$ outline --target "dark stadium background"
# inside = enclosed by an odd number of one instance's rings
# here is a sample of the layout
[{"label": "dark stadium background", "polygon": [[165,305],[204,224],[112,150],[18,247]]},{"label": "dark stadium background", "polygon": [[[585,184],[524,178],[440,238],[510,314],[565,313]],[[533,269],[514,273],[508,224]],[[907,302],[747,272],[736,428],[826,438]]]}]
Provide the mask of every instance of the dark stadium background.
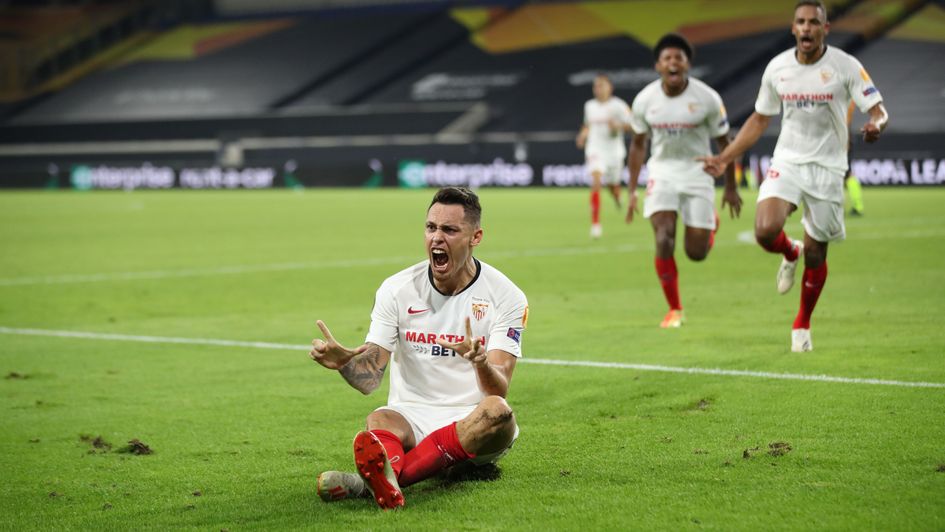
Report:
[{"label": "dark stadium background", "polygon": [[[769,59],[794,43],[789,28],[793,0],[780,1],[470,2],[415,2],[404,0],[241,0],[25,1],[0,0],[0,188],[259,188],[293,186],[433,186],[452,183],[479,186],[573,186],[585,183],[581,152],[572,144],[594,73],[604,71],[615,80],[616,94],[629,102],[654,77],[650,47],[661,33],[679,30],[697,45],[694,74],[719,90],[736,128],[750,115],[762,70]],[[859,57],[884,95],[892,123],[879,144],[853,142],[854,170],[865,185],[924,186],[945,184],[945,0],[836,0],[827,2],[833,27],[827,41]],[[775,125],[745,161],[747,169],[762,172],[778,131]]]}]

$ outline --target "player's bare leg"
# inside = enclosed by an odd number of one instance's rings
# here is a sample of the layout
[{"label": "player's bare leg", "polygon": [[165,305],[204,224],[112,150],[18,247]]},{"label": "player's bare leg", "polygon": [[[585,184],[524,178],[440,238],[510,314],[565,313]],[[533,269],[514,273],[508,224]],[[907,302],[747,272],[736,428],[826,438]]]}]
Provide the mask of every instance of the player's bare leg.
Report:
[{"label": "player's bare leg", "polygon": [[508,448],[514,439],[516,426],[513,412],[505,400],[498,396],[487,396],[467,418],[438,429],[424,438],[420,443],[405,456],[405,463],[399,479],[402,486],[407,486],[420,481],[477,456],[498,453]]},{"label": "player's bare leg", "polygon": [[457,432],[461,445],[472,455],[487,455],[499,452],[507,448],[511,444],[515,434],[516,424],[513,411],[503,397],[495,396],[489,396],[484,399],[470,415],[457,423]]},{"label": "player's bare leg", "polygon": [[591,217],[592,223],[590,233],[591,238],[600,238],[602,235],[602,228],[600,222],[600,194],[602,175],[601,171],[594,171],[591,175],[591,193],[590,197]]},{"label": "player's bare leg", "polygon": [[758,203],[755,220],[755,234],[757,242],[768,252],[783,254],[783,259],[776,277],[776,282],[779,293],[784,294],[788,292],[793,285],[799,256],[803,251],[803,244],[798,241],[792,241],[786,234],[783,229],[788,216],[798,207],[786,200],[771,197]]},{"label": "player's bare leg", "polygon": [[711,240],[713,231],[708,229],[685,226],[685,251],[688,258],[693,261],[698,262],[704,260],[708,255],[711,248]]},{"label": "player's bare leg", "polygon": [[659,326],[663,328],[679,328],[683,321],[683,312],[679,297],[678,282],[678,272],[674,258],[677,213],[673,211],[659,211],[651,215],[650,219],[654,232],[656,251],[655,262],[655,268],[666,299],[670,309]]},{"label": "player's bare leg", "polygon": [[810,332],[810,322],[812,314],[824,285],[827,277],[827,255],[828,243],[815,240],[805,232],[804,247],[804,260],[805,266],[801,290],[800,307],[792,328],[792,352],[804,352],[812,350],[812,342]]},{"label": "player's bare leg", "polygon": [[369,414],[366,419],[366,428],[370,431],[381,430],[389,432],[398,438],[404,447],[408,449],[416,445],[415,437],[412,428],[407,420],[399,413],[393,410],[383,409],[378,409]]},{"label": "player's bare leg", "polygon": [[621,196],[622,187],[618,184],[613,183],[608,185],[611,194],[616,204],[618,211],[622,211]]}]

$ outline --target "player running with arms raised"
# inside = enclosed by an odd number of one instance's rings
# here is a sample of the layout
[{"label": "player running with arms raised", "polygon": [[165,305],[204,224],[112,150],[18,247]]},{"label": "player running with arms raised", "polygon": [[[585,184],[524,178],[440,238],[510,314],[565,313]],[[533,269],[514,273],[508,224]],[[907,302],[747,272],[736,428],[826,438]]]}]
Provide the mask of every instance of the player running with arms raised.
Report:
[{"label": "player running with arms raised", "polygon": [[[792,28],[797,46],[771,59],[763,75],[755,109],[734,140],[719,156],[704,158],[706,171],[718,175],[734,160],[756,143],[768,126],[771,117],[783,111],[782,125],[771,165],[760,188],[755,221],[755,239],[767,251],[784,255],[777,276],[777,290],[784,295],[793,286],[797,261],[803,254],[805,267],[799,309],[792,327],[792,352],[812,351],[810,328],[811,316],[827,277],[827,243],[845,238],[843,210],[843,180],[847,170],[848,130],[845,114],[851,100],[870,117],[862,129],[864,140],[870,143],[877,141],[889,120],[881,95],[860,62],[841,50],[826,45],[824,41],[830,29],[825,9],[821,2],[805,0],[796,3]],[[790,240],[783,229],[787,218],[802,201],[805,205],[802,222],[805,230],[803,242]]]},{"label": "player running with arms raised", "polygon": [[592,224],[590,234],[592,238],[599,238],[602,234],[602,227],[600,223],[600,192],[602,184],[606,184],[619,209],[621,188],[620,181],[626,158],[626,150],[624,133],[629,130],[629,117],[630,109],[625,101],[613,95],[613,84],[606,75],[602,74],[595,77],[593,84],[594,98],[584,104],[584,122],[576,139],[576,147],[585,149],[586,167],[591,176],[591,194],[590,199]]},{"label": "player running with arms raised", "polygon": [[367,395],[379,386],[389,363],[391,376],[388,403],[367,415],[366,429],[354,437],[354,461],[359,475],[334,471],[323,472],[317,479],[317,494],[326,501],[371,494],[381,508],[394,508],[405,505],[401,489],[467,460],[477,465],[496,461],[509,450],[518,434],[518,426],[506,398],[517,359],[521,356],[521,336],[527,321],[527,301],[522,291],[496,269],[474,258],[473,251],[483,238],[479,198],[467,188],[451,187],[438,190],[427,212],[425,236],[428,259],[387,278],[378,289],[365,344],[351,350],[339,344],[322,321],[317,322],[325,339],[314,339],[311,358],[326,368],[337,370],[351,386]]},{"label": "player running with arms raised", "polygon": [[[634,134],[630,144],[629,167],[630,172],[629,189],[630,201],[626,216],[626,223],[632,222],[637,208],[637,183],[647,151],[647,141],[652,138],[644,213],[653,227],[656,246],[655,266],[669,309],[660,326],[664,328],[680,327],[684,319],[678,286],[678,275],[674,255],[677,219],[681,217],[685,230],[685,253],[692,261],[701,261],[706,258],[713,244],[718,222],[714,207],[715,193],[713,177],[705,172],[696,158],[711,154],[710,140],[715,138],[721,150],[727,146],[729,126],[721,99],[717,92],[699,80],[688,76],[693,50],[688,41],[679,34],[667,34],[660,39],[654,49],[655,67],[661,78],[643,88],[633,101],[630,121]],[[730,169],[725,175],[725,188],[721,206],[729,205],[732,217],[739,216],[742,201],[735,185],[734,171]]]}]

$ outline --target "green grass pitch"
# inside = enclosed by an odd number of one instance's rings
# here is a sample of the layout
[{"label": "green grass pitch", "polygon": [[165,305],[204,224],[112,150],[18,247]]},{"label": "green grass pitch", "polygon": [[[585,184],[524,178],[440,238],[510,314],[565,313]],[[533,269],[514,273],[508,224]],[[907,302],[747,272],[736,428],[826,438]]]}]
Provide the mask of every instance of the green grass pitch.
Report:
[{"label": "green grass pitch", "polygon": [[[314,478],[322,469],[352,469],[350,442],[368,412],[386,401],[387,386],[365,398],[299,350],[29,335],[23,329],[307,345],[324,319],[342,343],[358,345],[365,335],[374,292],[384,278],[423,258],[423,220],[432,190],[313,190],[298,192],[7,192],[0,195],[0,422],[0,529],[435,529],[745,529],[943,530],[945,522],[945,388],[669,372],[622,368],[518,364],[509,395],[522,435],[502,464],[500,478],[490,481],[432,479],[405,489],[407,507],[397,512],[380,512],[368,499],[325,504],[314,493]],[[526,358],[607,362],[945,384],[945,210],[944,189],[866,189],[867,216],[847,220],[848,241],[829,247],[830,276],[813,320],[813,353],[790,354],[790,328],[798,303],[798,289],[779,297],[774,278],[779,260],[750,243],[755,196],[747,191],[741,220],[724,215],[716,246],[705,263],[690,263],[677,245],[681,292],[688,320],[681,330],[658,329],[666,307],[652,265],[653,234],[645,219],[628,226],[605,199],[602,240],[588,239],[587,190],[489,190],[483,190],[485,240],[476,255],[507,273],[528,295],[531,313],[523,344]],[[134,438],[153,449],[149,456],[121,451]],[[797,214],[788,223],[789,235],[801,235]]]}]

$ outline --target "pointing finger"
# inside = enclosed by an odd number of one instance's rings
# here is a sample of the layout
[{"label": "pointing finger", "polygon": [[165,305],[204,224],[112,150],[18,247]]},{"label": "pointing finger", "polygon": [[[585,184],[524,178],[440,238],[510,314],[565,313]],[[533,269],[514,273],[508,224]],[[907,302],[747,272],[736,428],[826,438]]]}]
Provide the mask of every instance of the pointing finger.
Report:
[{"label": "pointing finger", "polygon": [[467,338],[470,342],[471,346],[471,352],[476,352],[479,347],[479,339],[474,337],[471,328],[471,322],[469,316],[466,319],[466,328]]},{"label": "pointing finger", "polygon": [[459,351],[459,349],[462,345],[462,343],[449,343],[442,339],[436,339],[436,343],[442,347],[455,351]]},{"label": "pointing finger", "polygon": [[329,342],[333,342],[334,340],[333,336],[332,336],[330,331],[325,323],[321,320],[317,320],[316,324],[321,331],[325,339],[329,341]]}]

